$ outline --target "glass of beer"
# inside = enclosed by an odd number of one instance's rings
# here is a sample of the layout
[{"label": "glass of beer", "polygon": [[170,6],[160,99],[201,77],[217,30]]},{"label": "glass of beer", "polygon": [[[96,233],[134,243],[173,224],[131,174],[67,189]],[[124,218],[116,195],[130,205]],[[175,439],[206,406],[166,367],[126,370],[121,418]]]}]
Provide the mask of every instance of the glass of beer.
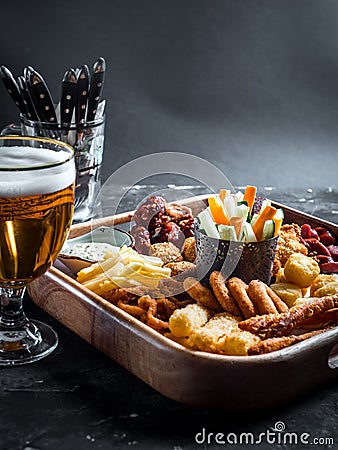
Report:
[{"label": "glass of beer", "polygon": [[73,148],[59,141],[43,138],[15,136],[2,136],[0,140],[0,309],[0,366],[24,364],[38,360],[48,355],[56,348],[58,341],[55,331],[49,326],[41,322],[29,320],[24,313],[22,301],[27,284],[44,274],[50,267],[57,257],[67,236],[73,216],[75,168]]}]

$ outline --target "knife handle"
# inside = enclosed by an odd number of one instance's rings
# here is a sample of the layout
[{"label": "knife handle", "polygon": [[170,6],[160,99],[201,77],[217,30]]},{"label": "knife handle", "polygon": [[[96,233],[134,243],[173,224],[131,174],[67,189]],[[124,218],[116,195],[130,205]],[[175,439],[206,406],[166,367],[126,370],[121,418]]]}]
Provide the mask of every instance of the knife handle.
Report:
[{"label": "knife handle", "polygon": [[85,122],[86,116],[88,96],[89,87],[90,83],[90,74],[89,69],[87,65],[83,65],[79,73],[77,80],[77,105],[75,113],[76,113],[76,124],[80,124]]},{"label": "knife handle", "polygon": [[94,64],[93,69],[93,73],[88,102],[87,121],[91,121],[95,119],[95,117],[100,99],[103,87],[106,70],[106,63],[104,58],[100,57]]},{"label": "knife handle", "polygon": [[27,86],[26,81],[24,76],[19,76],[17,79],[18,86],[25,105],[26,110],[26,114],[28,118],[35,121],[39,119],[38,118],[33,105]]},{"label": "knife handle", "polygon": [[35,109],[40,120],[53,123],[57,123],[57,119],[53,100],[46,84],[42,76],[38,72],[31,68],[28,68],[28,79],[27,83]]},{"label": "knife handle", "polygon": [[70,69],[65,72],[62,82],[61,92],[60,107],[60,119],[62,124],[68,124],[72,122],[73,111],[76,104],[77,98],[77,78],[74,69]]},{"label": "knife handle", "polygon": [[22,114],[26,115],[26,108],[23,100],[18,86],[11,72],[7,67],[1,65],[0,70],[0,76],[9,94],[18,108]]}]

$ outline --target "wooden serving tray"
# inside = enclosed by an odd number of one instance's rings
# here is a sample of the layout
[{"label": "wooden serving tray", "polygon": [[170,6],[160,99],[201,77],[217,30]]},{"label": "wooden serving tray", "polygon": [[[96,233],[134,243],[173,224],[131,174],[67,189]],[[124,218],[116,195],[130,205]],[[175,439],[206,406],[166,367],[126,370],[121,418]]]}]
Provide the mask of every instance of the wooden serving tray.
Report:
[{"label": "wooden serving tray", "polygon": [[[172,341],[87,289],[57,268],[53,267],[43,276],[31,283],[28,290],[33,301],[60,322],[162,394],[176,401],[189,405],[206,408],[219,408],[229,410],[249,410],[267,408],[287,403],[333,378],[338,375],[338,327],[287,348],[269,354],[254,356],[226,356],[190,350]],[[273,204],[284,209],[285,223],[308,223],[313,226],[326,226],[333,234],[338,235],[338,226],[334,224],[300,212],[280,204]],[[95,221],[95,226],[121,224],[131,220],[133,211]],[[75,237],[90,231],[91,223],[73,225],[70,237]],[[198,196],[182,202],[193,209],[194,215],[199,211],[195,210],[207,196]]]}]

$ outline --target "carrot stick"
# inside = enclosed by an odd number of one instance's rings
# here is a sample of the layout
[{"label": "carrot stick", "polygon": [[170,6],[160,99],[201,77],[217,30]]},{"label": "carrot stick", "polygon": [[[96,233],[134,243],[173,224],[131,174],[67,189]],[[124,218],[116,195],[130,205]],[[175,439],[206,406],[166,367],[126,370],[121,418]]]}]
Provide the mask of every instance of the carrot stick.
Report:
[{"label": "carrot stick", "polygon": [[279,234],[283,221],[283,219],[279,217],[275,218],[273,218],[274,224],[275,225],[274,232],[274,236],[277,236]]},{"label": "carrot stick", "polygon": [[252,227],[257,239],[257,241],[261,241],[262,239],[263,230],[264,226],[266,220],[272,220],[277,211],[277,209],[269,205],[267,205],[264,209],[259,215],[256,221]]},{"label": "carrot stick", "polygon": [[252,186],[246,186],[245,192],[244,195],[243,200],[246,201],[250,209],[250,213],[251,213],[254,203],[256,195],[257,189],[256,187]]},{"label": "carrot stick", "polygon": [[214,220],[216,224],[220,225],[221,224],[225,225],[229,225],[229,221],[227,217],[226,216],[224,208],[220,200],[215,196],[208,198],[208,201],[211,213]]}]

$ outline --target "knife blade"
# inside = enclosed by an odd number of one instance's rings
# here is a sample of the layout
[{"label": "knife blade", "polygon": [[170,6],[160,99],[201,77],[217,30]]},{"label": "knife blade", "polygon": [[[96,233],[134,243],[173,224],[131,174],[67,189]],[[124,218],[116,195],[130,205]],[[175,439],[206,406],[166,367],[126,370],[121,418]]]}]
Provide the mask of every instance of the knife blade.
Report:
[{"label": "knife blade", "polygon": [[79,73],[77,81],[77,102],[75,114],[77,124],[84,124],[86,117],[88,94],[90,83],[90,74],[89,69],[87,65],[83,65]]},{"label": "knife blade", "polygon": [[95,117],[100,99],[103,87],[106,70],[106,63],[104,58],[100,56],[93,66],[93,71],[92,80],[90,88],[88,103],[87,117],[87,121],[91,121],[95,119]]},{"label": "knife blade", "polygon": [[26,109],[26,114],[28,118],[35,121],[38,120],[37,114],[36,113],[31,99],[30,96],[25,78],[25,76],[20,76],[17,78],[17,82]]},{"label": "knife blade", "polygon": [[9,94],[14,101],[14,102],[19,109],[22,114],[26,115],[26,108],[18,86],[12,73],[6,66],[1,66],[0,69],[0,76]]},{"label": "knife blade", "polygon": [[77,98],[77,78],[74,69],[70,69],[65,72],[62,82],[61,88],[60,111],[61,124],[67,124],[72,122],[73,111],[76,104]]},{"label": "knife blade", "polygon": [[46,122],[57,123],[57,119],[53,100],[50,93],[48,88],[43,78],[37,71],[30,67],[27,68],[28,79],[27,83],[35,109],[40,120]]}]

